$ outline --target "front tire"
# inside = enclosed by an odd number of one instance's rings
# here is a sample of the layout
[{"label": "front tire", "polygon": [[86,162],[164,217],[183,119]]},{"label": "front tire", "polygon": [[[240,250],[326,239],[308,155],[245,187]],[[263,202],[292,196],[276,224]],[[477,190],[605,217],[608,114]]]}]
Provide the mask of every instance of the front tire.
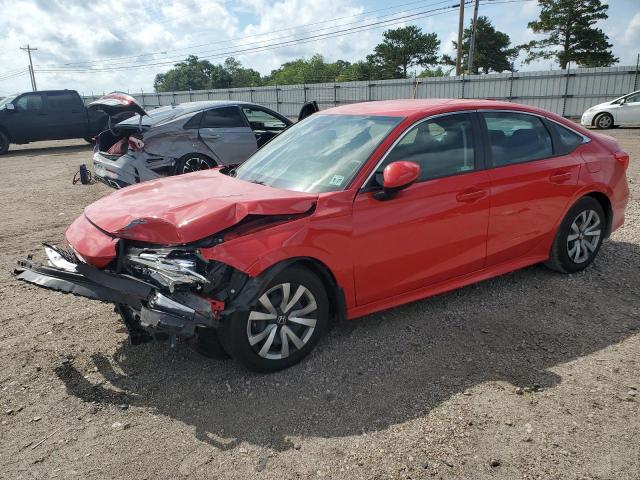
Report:
[{"label": "front tire", "polygon": [[549,260],[544,264],[551,269],[563,273],[574,273],[582,270],[592,263],[598,253],[603,241],[606,228],[606,219],[603,208],[598,201],[591,197],[583,197],[570,209],[562,222],[554,240]]},{"label": "front tire", "polygon": [[0,131],[0,155],[6,153],[9,149],[10,144],[8,136],[4,133],[5,132]]},{"label": "front tire", "polygon": [[594,121],[594,124],[597,129],[609,129],[614,127],[614,121],[612,115],[608,113],[604,113],[597,116]]},{"label": "front tire", "polygon": [[220,328],[221,341],[228,353],[250,370],[258,372],[273,372],[287,368],[299,362],[310,353],[327,329],[329,318],[329,306],[327,294],[323,284],[314,274],[303,268],[294,266],[283,271],[274,277],[266,286],[249,312],[239,313],[226,320]]},{"label": "front tire", "polygon": [[174,174],[177,175],[210,169],[216,166],[216,162],[204,155],[197,153],[190,153],[182,157],[176,162]]}]

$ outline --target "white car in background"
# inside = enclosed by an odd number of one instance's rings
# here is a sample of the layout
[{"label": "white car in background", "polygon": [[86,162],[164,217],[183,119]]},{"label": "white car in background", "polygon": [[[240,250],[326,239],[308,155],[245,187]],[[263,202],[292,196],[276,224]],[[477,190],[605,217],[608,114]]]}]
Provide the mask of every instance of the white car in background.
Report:
[{"label": "white car in background", "polygon": [[612,101],[605,102],[591,107],[585,111],[581,118],[581,124],[586,127],[595,127],[601,129],[607,129],[615,126],[630,125],[640,125],[640,90],[638,90],[618,98]]}]

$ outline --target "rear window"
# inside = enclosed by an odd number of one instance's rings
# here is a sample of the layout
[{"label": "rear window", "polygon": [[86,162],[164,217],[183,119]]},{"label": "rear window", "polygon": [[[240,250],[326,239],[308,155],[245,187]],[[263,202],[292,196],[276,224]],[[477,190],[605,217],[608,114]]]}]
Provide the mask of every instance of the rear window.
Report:
[{"label": "rear window", "polygon": [[494,167],[498,167],[551,157],[553,153],[551,136],[540,118],[532,115],[507,112],[488,112],[482,114],[488,131],[491,150],[491,159]]},{"label": "rear window", "polygon": [[580,135],[554,122],[548,121],[551,130],[555,133],[559,143],[556,146],[556,154],[562,155],[570,153],[582,143],[583,139]]},{"label": "rear window", "polygon": [[230,128],[245,127],[246,125],[238,107],[231,106],[229,107],[221,107],[208,110],[204,112],[204,116],[200,125],[200,128]]}]

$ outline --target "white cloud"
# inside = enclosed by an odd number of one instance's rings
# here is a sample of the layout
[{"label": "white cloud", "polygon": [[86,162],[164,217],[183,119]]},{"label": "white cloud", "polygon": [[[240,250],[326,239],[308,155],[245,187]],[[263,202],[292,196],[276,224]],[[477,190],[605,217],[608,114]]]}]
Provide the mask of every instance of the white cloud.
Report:
[{"label": "white cloud", "polygon": [[[26,73],[27,57],[18,47],[27,43],[39,49],[34,54],[34,62],[37,66],[75,63],[78,68],[87,66],[77,62],[102,61],[96,65],[111,67],[140,63],[166,63],[139,69],[93,73],[36,73],[39,88],[74,88],[85,93],[119,90],[151,91],[155,75],[170,68],[174,62],[192,53],[218,64],[231,52],[360,26],[390,18],[394,11],[412,9],[415,14],[414,5],[394,8],[391,2],[373,5],[369,0],[114,0],[0,0],[0,11],[10,13],[0,17],[0,75],[20,69]],[[341,59],[352,61],[363,59],[381,39],[382,30],[415,23],[426,32],[436,31],[440,37],[442,53],[452,53],[451,40],[456,38],[457,14],[454,9],[444,14],[399,22],[394,25],[326,39],[291,43],[261,52],[234,55],[245,65],[266,74],[287,61],[321,52],[329,62]],[[509,34],[514,44],[530,40],[534,34],[524,26],[537,16],[537,1],[506,5],[482,4],[480,14],[489,16],[497,28]],[[640,10],[633,16],[627,4],[626,10],[612,1],[606,27],[616,47],[614,51],[627,65],[640,44]],[[0,94],[31,89],[28,76],[0,80]],[[549,68],[547,63],[522,66],[528,68]],[[467,10],[466,24],[471,16]]]}]

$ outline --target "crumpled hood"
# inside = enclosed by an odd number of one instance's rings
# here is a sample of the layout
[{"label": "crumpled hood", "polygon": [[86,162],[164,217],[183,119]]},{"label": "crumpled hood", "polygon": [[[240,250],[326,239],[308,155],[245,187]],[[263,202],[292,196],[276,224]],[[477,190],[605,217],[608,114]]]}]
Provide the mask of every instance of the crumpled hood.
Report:
[{"label": "crumpled hood", "polygon": [[158,244],[179,244],[197,241],[237,224],[248,215],[278,215],[301,214],[310,210],[317,199],[317,194],[301,193],[278,189],[234,179],[214,169],[141,183],[119,190],[86,207],[85,214],[89,221],[102,230],[117,237]]}]

